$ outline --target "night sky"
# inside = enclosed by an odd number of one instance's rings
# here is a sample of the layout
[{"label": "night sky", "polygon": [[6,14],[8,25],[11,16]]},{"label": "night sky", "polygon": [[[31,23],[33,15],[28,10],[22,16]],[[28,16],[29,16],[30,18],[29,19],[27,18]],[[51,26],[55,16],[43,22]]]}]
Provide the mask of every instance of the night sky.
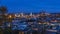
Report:
[{"label": "night sky", "polygon": [[12,13],[16,12],[14,13],[19,12],[27,12],[25,13],[34,12],[40,12],[41,10],[45,10],[47,12],[51,12],[49,13],[53,12],[51,13],[56,12],[60,12],[60,0],[0,0],[0,6],[6,6],[8,8],[8,12],[11,13]]}]

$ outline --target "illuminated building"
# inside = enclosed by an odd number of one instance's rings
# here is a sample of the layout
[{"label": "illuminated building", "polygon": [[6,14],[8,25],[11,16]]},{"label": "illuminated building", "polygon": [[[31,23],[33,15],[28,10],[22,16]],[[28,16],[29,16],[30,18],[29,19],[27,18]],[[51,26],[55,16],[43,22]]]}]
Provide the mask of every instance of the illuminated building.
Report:
[{"label": "illuminated building", "polygon": [[[21,33],[24,34],[25,32],[31,31],[35,31],[33,30],[39,31],[39,29],[45,27],[46,26],[47,27],[48,26],[57,26],[55,25],[56,23],[60,26],[60,15],[59,13],[44,13],[46,12],[42,13],[44,12],[36,14],[32,13],[26,14],[22,13],[14,14],[4,14],[8,17],[6,17],[7,21],[9,24],[8,23],[7,27],[11,27],[12,29],[12,31],[14,31],[18,30],[19,32],[19,34]],[[0,20],[1,18],[2,14],[1,16],[0,14]],[[42,26],[43,26],[44,27],[42,27]],[[48,28],[46,28],[46,29],[47,29]],[[30,32],[30,33],[31,33],[32,32]],[[59,23],[59,24],[58,24],[58,23]]]}]

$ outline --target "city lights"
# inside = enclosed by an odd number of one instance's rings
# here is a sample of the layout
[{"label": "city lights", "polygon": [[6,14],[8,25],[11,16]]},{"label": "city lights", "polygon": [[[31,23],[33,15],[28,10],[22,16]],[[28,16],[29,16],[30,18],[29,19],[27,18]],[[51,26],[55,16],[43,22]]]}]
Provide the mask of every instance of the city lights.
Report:
[{"label": "city lights", "polygon": [[8,18],[12,18],[12,16],[10,14]]},{"label": "city lights", "polygon": [[[6,19],[8,18],[8,20],[5,21],[8,22],[9,24],[8,23],[6,27],[11,28],[12,31],[19,30],[19,34],[24,34],[24,33],[27,33],[28,31],[33,31],[34,30],[34,31],[38,31],[40,29],[42,30],[43,29],[44,31],[45,27],[46,27],[46,31],[52,31],[52,32],[57,32],[57,30],[51,30],[51,29],[56,29],[57,25],[60,27],[60,15],[58,15],[58,13],[57,14],[51,14],[51,13],[38,13],[39,14],[29,13],[29,14],[24,14],[24,13],[17,13],[17,14],[5,14],[4,18],[6,16]],[[0,16],[2,16],[2,14]],[[57,15],[59,16],[57,17]],[[32,32],[30,32],[32,34]],[[49,29],[49,28],[51,28]],[[56,27],[55,26],[56,26]],[[53,27],[53,28],[52,28]]]},{"label": "city lights", "polygon": [[60,0],[0,0],[0,34],[60,34]]}]

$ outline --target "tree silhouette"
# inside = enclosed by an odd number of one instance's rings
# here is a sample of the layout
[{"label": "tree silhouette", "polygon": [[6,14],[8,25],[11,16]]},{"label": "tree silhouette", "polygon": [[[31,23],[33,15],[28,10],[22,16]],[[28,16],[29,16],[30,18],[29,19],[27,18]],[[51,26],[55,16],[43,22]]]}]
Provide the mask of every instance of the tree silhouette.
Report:
[{"label": "tree silhouette", "polygon": [[0,12],[3,14],[5,14],[7,12],[7,8],[5,6],[1,6],[0,8]]},{"label": "tree silhouette", "polygon": [[5,6],[1,6],[0,8],[0,12],[1,16],[0,17],[3,17],[1,18],[0,18],[0,22],[1,20],[0,25],[4,24],[3,23],[3,21],[7,20],[6,19],[5,13],[7,12],[7,8]]},{"label": "tree silhouette", "polygon": [[[1,27],[6,19],[5,13],[7,12],[7,8],[5,6],[1,6],[0,9],[0,25]],[[3,30],[2,28],[0,34],[2,34]]]}]

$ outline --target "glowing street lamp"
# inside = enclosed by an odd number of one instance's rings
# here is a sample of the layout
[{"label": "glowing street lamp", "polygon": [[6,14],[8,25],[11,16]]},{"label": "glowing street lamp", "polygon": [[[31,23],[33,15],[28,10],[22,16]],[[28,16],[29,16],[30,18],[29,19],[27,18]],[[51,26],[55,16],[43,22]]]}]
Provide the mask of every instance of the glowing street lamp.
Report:
[{"label": "glowing street lamp", "polygon": [[11,14],[10,16],[9,14],[9,18],[12,18]]}]

